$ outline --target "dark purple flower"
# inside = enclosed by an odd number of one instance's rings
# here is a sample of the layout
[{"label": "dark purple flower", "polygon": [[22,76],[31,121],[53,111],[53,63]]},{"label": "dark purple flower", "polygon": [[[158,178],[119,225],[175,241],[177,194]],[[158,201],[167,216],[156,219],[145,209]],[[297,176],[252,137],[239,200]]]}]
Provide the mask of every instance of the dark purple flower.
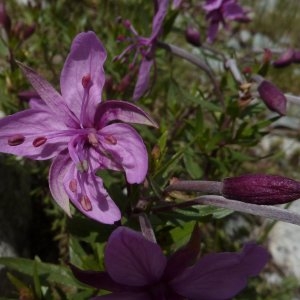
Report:
[{"label": "dark purple flower", "polygon": [[221,300],[230,299],[242,290],[246,286],[249,276],[257,276],[267,262],[269,255],[265,249],[252,243],[246,244],[241,252],[237,253],[228,252],[205,255],[194,264],[199,251],[200,240],[194,235],[198,232],[195,229],[190,241],[185,247],[180,249],[167,259],[158,245],[148,240],[140,233],[124,227],[119,227],[112,234],[108,240],[104,255],[106,272],[83,271],[71,266],[73,273],[77,279],[96,288],[113,292],[108,295],[95,297],[94,300],[102,298],[116,300],[122,299],[139,300],[163,299],[168,300],[200,299],[211,300]]},{"label": "dark purple flower", "polygon": [[272,83],[266,80],[262,80],[259,84],[258,88],[258,92],[261,98],[269,109],[272,111],[279,113],[280,115],[284,115],[286,114],[286,110],[287,100],[283,93]]},{"label": "dark purple flower", "polygon": [[162,0],[158,1],[154,1],[155,7],[156,12],[152,22],[152,31],[150,37],[143,37],[139,35],[132,25],[127,19],[124,24],[132,33],[134,38],[130,39],[131,43],[120,55],[116,57],[117,61],[121,59],[131,51],[136,51],[134,61],[130,66],[134,65],[138,54],[140,54],[142,57],[139,68],[137,80],[134,91],[133,96],[134,101],[138,100],[147,90],[149,86],[150,78],[150,72],[154,62],[155,51],[157,39],[160,34],[164,19],[167,13],[168,7],[168,0]]},{"label": "dark purple flower", "polygon": [[201,43],[200,33],[198,29],[192,26],[188,26],[186,29],[185,33],[185,37],[187,41],[188,42],[193,45],[197,47],[198,47],[202,44]]},{"label": "dark purple flower", "polygon": [[104,187],[101,178],[95,175],[98,170],[105,169],[124,171],[129,183],[141,183],[146,176],[148,165],[147,150],[140,136],[131,126],[117,121],[150,125],[155,126],[155,122],[144,112],[137,107],[124,101],[113,100],[101,102],[101,95],[105,80],[103,67],[106,57],[106,51],[94,32],[79,33],[73,41],[70,52],[65,62],[60,79],[61,95],[47,81],[31,69],[19,63],[22,70],[40,97],[40,99],[34,98],[30,100],[30,108],[7,117],[0,120],[0,152],[9,153],[37,160],[53,159],[49,175],[50,190],[54,199],[65,212],[70,216],[69,199],[84,215],[101,222],[110,224],[120,219],[120,211],[108,194]]},{"label": "dark purple flower", "polygon": [[247,15],[247,11],[244,10],[237,2],[237,0],[206,0],[206,1],[203,7],[206,13],[206,18],[209,22],[209,26],[207,34],[208,41],[212,43],[214,41],[220,25],[221,23],[227,29],[227,25],[226,21],[232,21],[247,22],[250,20]]},{"label": "dark purple flower", "polygon": [[280,204],[290,202],[300,198],[300,182],[285,177],[273,175],[255,174],[249,174],[241,176],[223,179],[222,195],[226,198],[254,204]]}]

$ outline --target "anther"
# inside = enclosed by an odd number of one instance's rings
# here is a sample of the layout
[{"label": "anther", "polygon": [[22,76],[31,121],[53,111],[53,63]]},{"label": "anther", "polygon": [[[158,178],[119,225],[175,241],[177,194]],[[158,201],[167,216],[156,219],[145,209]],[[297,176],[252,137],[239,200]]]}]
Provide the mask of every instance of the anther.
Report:
[{"label": "anther", "polygon": [[24,136],[20,134],[15,134],[17,135],[14,135],[8,138],[8,145],[13,146],[17,146],[21,144],[25,141],[25,136]]},{"label": "anther", "polygon": [[77,191],[77,181],[76,179],[72,179],[69,183],[69,189],[74,193],[78,192]]},{"label": "anther", "polygon": [[34,147],[39,147],[44,144],[46,143],[47,139],[46,137],[40,136],[42,137],[38,137],[34,139],[32,143]]},{"label": "anther", "polygon": [[82,197],[81,195],[80,202],[80,203],[82,207],[85,211],[91,211],[92,209],[92,205],[90,199],[89,200],[88,196],[84,195]]},{"label": "anther", "polygon": [[96,137],[95,133],[89,133],[88,136],[88,142],[92,145],[96,147],[96,145],[97,147],[99,143],[98,142],[97,135]]},{"label": "anther", "polygon": [[110,135],[109,136],[105,136],[105,140],[108,144],[115,145],[117,144],[117,140],[114,136]]},{"label": "anther", "polygon": [[91,83],[91,78],[90,74],[87,74],[83,76],[82,79],[82,85],[85,89],[89,87]]}]

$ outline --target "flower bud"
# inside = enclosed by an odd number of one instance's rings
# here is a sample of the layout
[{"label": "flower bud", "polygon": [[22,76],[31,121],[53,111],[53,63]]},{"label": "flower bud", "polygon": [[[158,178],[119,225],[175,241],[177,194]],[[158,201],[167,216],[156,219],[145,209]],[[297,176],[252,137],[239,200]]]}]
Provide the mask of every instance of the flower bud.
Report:
[{"label": "flower bud", "polygon": [[273,62],[273,66],[278,68],[283,67],[285,67],[289,65],[293,62],[294,54],[294,50],[290,48],[281,54],[279,58],[275,61]]},{"label": "flower bud", "polygon": [[300,182],[285,177],[273,175],[253,174],[242,175],[242,176],[227,178],[223,179],[222,195],[226,198],[234,200],[237,200],[248,203],[265,205],[280,204],[290,202],[300,198]]},{"label": "flower bud", "polygon": [[283,93],[273,84],[270,82],[266,80],[262,80],[258,87],[258,92],[261,98],[269,109],[272,111],[279,113],[281,115],[285,115],[286,113],[286,108],[287,100]]},{"label": "flower bud", "polygon": [[195,27],[189,26],[188,26],[185,32],[185,37],[187,42],[197,47],[199,47],[201,44],[200,35],[199,31]]},{"label": "flower bud", "polygon": [[300,51],[299,50],[295,50],[293,56],[293,63],[300,63]]},{"label": "flower bud", "polygon": [[9,16],[6,11],[6,8],[4,2],[1,1],[0,4],[0,25],[3,26],[7,33],[8,31],[9,33],[11,26],[11,20]]}]

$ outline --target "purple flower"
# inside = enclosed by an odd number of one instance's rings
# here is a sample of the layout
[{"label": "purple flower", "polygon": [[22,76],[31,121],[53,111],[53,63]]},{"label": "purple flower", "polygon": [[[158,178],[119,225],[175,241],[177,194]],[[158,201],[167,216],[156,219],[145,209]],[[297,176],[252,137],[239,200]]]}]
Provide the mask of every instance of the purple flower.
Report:
[{"label": "purple flower", "polygon": [[105,80],[103,67],[106,57],[106,51],[96,36],[94,32],[79,33],[73,41],[70,52],[63,67],[60,80],[61,94],[56,91],[47,81],[31,69],[19,63],[21,68],[41,99],[31,99],[30,108],[7,117],[0,120],[0,151],[37,160],[44,160],[54,158],[50,169],[49,178],[50,190],[54,199],[65,212],[70,216],[69,199],[84,215],[101,222],[110,224],[120,219],[120,211],[108,194],[104,187],[101,179],[95,174],[97,170],[106,169],[124,171],[129,183],[140,183],[144,180],[148,166],[147,151],[141,138],[131,126],[116,121],[145,124],[155,126],[155,122],[144,112],[136,106],[123,101],[112,100],[101,103],[101,95]]},{"label": "purple flower", "polygon": [[211,44],[214,41],[220,25],[221,23],[227,29],[227,25],[226,21],[232,21],[247,22],[250,20],[247,15],[247,11],[246,11],[238,4],[236,0],[206,0],[206,1],[203,7],[206,13],[206,18],[209,22],[209,26],[207,36],[208,36],[208,40]]},{"label": "purple flower", "polygon": [[134,61],[131,65],[135,65],[134,64],[139,53],[142,57],[139,68],[137,80],[134,90],[133,96],[133,100],[135,101],[142,97],[147,90],[149,86],[150,78],[150,72],[152,67],[154,63],[154,59],[156,44],[158,37],[161,32],[162,25],[168,9],[168,0],[162,0],[158,1],[154,1],[155,7],[156,12],[152,22],[152,31],[150,37],[145,37],[139,36],[137,32],[132,25],[127,19],[123,24],[133,33],[133,39],[130,39],[131,43],[120,55],[116,57],[117,61],[121,59],[131,51],[136,51]]},{"label": "purple flower", "polygon": [[100,289],[109,290],[112,294],[93,298],[94,300],[102,298],[116,300],[122,299],[139,300],[163,299],[168,300],[192,299],[223,300],[232,298],[246,286],[248,277],[258,275],[268,260],[269,255],[265,249],[252,243],[246,244],[240,253],[226,252],[206,255],[194,264],[200,250],[199,232],[194,230],[190,242],[167,259],[158,245],[148,240],[140,233],[124,227],[118,227],[111,235],[107,243],[104,256],[106,272],[83,271],[71,266],[73,273],[78,280]]},{"label": "purple flower", "polygon": [[235,177],[227,178],[223,180],[222,195],[226,198],[249,203],[266,205],[275,204],[280,204],[290,202],[300,198],[300,182],[284,177],[275,175],[253,174],[248,174]]}]

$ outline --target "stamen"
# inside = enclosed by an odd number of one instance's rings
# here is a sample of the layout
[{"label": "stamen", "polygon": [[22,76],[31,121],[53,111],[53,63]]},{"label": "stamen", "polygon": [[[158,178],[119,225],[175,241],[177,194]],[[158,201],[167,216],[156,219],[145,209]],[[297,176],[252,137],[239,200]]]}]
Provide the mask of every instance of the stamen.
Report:
[{"label": "stamen", "polygon": [[106,142],[109,144],[114,145],[118,144],[117,143],[117,140],[114,136],[110,135],[111,136],[106,136],[104,137]]},{"label": "stamen", "polygon": [[69,183],[69,189],[74,193],[78,192],[77,191],[77,181],[76,179],[72,179]]},{"label": "stamen", "polygon": [[97,136],[93,133],[89,133],[88,136],[88,142],[92,145],[96,147],[96,145],[97,147],[99,143],[98,142]]},{"label": "stamen", "polygon": [[17,146],[21,144],[25,141],[25,136],[20,134],[15,134],[17,135],[14,135],[8,138],[8,145],[13,146]]},{"label": "stamen", "polygon": [[40,136],[42,137],[38,137],[34,139],[32,144],[33,144],[34,147],[38,147],[46,143],[47,139],[48,138],[44,137]]},{"label": "stamen", "polygon": [[88,161],[86,160],[84,160],[80,162],[76,165],[77,170],[82,173],[86,171],[88,171],[88,166],[89,168]]},{"label": "stamen", "polygon": [[88,196],[84,195],[82,197],[81,195],[80,202],[80,203],[82,207],[85,211],[91,211],[92,209],[92,205],[90,199],[89,200]]},{"label": "stamen", "polygon": [[82,85],[85,89],[89,87],[91,83],[91,75],[89,74],[87,74],[83,76],[82,79]]}]

